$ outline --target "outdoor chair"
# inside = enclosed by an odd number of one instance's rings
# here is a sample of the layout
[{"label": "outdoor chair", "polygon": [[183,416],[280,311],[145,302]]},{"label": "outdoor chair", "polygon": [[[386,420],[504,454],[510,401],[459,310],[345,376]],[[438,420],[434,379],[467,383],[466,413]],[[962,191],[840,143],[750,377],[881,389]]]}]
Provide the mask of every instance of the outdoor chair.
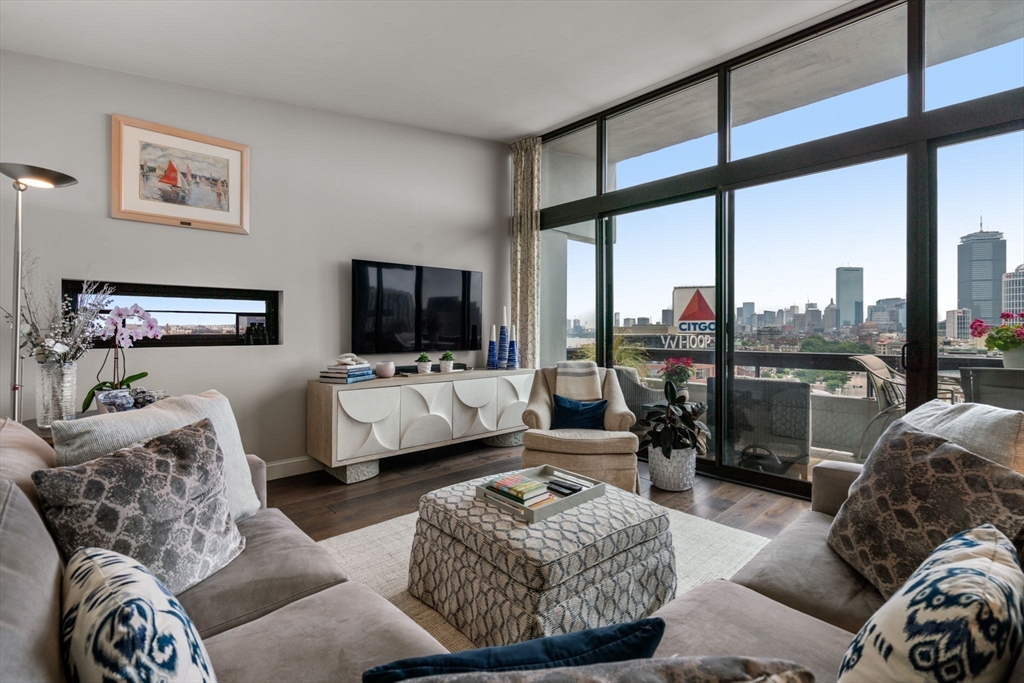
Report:
[{"label": "outdoor chair", "polygon": [[850,357],[865,368],[878,404],[878,412],[871,419],[866,426],[858,448],[858,459],[863,460],[865,443],[874,423],[882,419],[882,431],[887,426],[890,420],[902,416],[906,411],[906,379],[904,375],[892,369],[881,359],[872,355],[860,355]]},{"label": "outdoor chair", "polygon": [[1018,369],[960,367],[961,385],[966,402],[979,403],[1012,410],[1024,410],[1024,370]]}]

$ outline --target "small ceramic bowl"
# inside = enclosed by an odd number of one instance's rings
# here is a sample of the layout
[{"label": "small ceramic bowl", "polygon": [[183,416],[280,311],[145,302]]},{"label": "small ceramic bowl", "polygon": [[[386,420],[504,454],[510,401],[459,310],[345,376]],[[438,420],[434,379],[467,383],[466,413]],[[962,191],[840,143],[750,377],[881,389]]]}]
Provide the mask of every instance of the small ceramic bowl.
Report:
[{"label": "small ceramic bowl", "polygon": [[376,373],[379,378],[389,378],[394,376],[396,369],[393,361],[381,361],[376,364]]}]

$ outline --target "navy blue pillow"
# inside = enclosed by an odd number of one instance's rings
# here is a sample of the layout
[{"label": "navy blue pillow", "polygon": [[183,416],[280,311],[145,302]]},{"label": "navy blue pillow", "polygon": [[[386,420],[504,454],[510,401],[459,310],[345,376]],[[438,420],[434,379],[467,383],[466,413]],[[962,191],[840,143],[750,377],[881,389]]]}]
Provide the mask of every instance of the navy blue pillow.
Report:
[{"label": "navy blue pillow", "polygon": [[364,672],[362,678],[363,683],[389,683],[428,676],[465,673],[543,669],[615,662],[652,657],[663,636],[666,622],[656,617],[627,623],[576,632],[564,635],[542,638],[507,646],[486,648],[450,654],[406,659],[375,667]]},{"label": "navy blue pillow", "polygon": [[589,429],[604,430],[604,415],[608,400],[601,400],[589,402],[583,402],[570,399],[555,394],[551,429]]}]

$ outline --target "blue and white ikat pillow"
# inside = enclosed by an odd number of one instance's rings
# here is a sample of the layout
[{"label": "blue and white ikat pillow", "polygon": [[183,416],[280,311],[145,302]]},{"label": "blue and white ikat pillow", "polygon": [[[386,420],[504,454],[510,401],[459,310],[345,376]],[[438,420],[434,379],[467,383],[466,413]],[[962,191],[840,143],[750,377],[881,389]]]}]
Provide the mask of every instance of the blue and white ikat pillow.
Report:
[{"label": "blue and white ikat pillow", "polygon": [[855,637],[845,655],[839,670],[839,683],[883,683],[888,681],[904,683],[998,683],[1006,679],[1024,643],[1024,577],[1016,551],[1007,537],[990,524],[956,534],[941,544],[894,595],[872,616]]},{"label": "blue and white ikat pillow", "polygon": [[216,678],[206,650],[192,622],[172,593],[147,569],[132,559],[116,552],[95,548],[80,548],[69,560],[63,579],[62,643],[65,662],[73,682],[101,681],[114,683],[152,681],[201,683],[215,683]]}]

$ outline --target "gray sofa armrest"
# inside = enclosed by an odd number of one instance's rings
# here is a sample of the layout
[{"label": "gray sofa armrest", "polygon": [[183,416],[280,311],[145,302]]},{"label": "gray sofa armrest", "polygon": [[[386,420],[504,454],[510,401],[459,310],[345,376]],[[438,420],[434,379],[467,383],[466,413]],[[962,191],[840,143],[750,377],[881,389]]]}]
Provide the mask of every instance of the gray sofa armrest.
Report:
[{"label": "gray sofa armrest", "polygon": [[835,516],[847,498],[850,487],[860,474],[863,464],[832,461],[822,461],[812,469],[812,491],[811,510]]},{"label": "gray sofa armrest", "polygon": [[260,503],[261,508],[267,508],[267,482],[266,463],[261,459],[254,455],[248,454],[246,457],[250,469],[250,473],[255,491]]},{"label": "gray sofa armrest", "polygon": [[538,370],[535,375],[527,407],[524,411],[522,419],[529,429],[550,430],[553,410],[552,392],[549,388],[542,372]]}]

